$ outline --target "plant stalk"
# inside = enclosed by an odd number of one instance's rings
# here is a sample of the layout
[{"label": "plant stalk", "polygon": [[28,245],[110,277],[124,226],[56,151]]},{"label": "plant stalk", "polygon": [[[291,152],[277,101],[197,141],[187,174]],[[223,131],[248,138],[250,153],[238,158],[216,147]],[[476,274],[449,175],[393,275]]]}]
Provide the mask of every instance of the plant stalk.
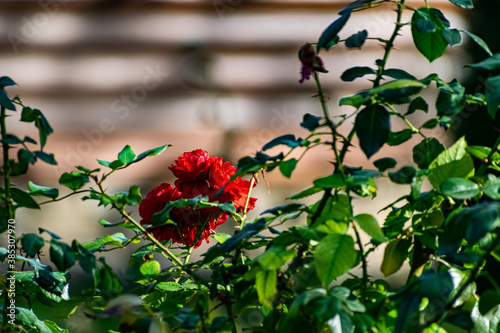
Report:
[{"label": "plant stalk", "polygon": [[3,142],[2,141],[3,159],[3,173],[5,194],[4,194],[8,220],[14,218],[14,213],[11,198],[11,174],[9,158],[9,151],[10,147],[8,143],[6,143],[7,136],[6,121],[6,109],[2,105],[1,110],[0,119],[1,135]]}]

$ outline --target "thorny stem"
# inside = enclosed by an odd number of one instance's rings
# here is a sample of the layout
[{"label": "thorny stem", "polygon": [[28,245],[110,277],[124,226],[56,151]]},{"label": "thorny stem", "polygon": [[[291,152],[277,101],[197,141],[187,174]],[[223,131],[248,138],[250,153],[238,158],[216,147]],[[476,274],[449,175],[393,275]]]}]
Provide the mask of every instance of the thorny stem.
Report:
[{"label": "thorny stem", "polygon": [[336,170],[340,170],[343,178],[344,178],[342,165],[342,161],[340,160],[340,156],[336,145],[337,137],[337,133],[336,128],[330,116],[326,100],[317,72],[313,71],[313,75],[316,85],[320,102],[324,116],[326,121],[326,125],[330,128],[332,135],[332,143],[331,145],[335,155],[336,163]]},{"label": "thorny stem", "polygon": [[362,283],[364,288],[366,289],[368,285],[368,269],[367,265],[366,254],[363,247],[360,236],[359,231],[354,221],[352,221],[352,223],[353,229],[355,234],[358,247],[359,247],[360,255],[362,262]]},{"label": "thorny stem", "polygon": [[388,41],[386,41],[384,56],[380,63],[374,83],[374,87],[380,86],[380,82],[391,51],[394,45],[394,41],[399,34],[399,32],[403,25],[401,22],[402,18],[402,14],[405,7],[405,0],[401,0],[397,5],[397,19],[395,24],[395,28],[392,35]]},{"label": "thorny stem", "polygon": [[2,142],[3,156],[3,169],[4,187],[5,191],[4,195],[7,214],[7,219],[13,219],[14,215],[11,198],[10,176],[11,174],[9,158],[9,149],[10,147],[8,143],[6,143],[7,136],[6,123],[6,112],[5,107],[2,106],[1,109],[0,121]]},{"label": "thorny stem", "polygon": [[240,230],[242,229],[247,216],[248,207],[251,196],[251,193],[255,183],[255,178],[256,177],[252,176],[250,183],[248,192],[243,211],[243,215],[242,219],[240,223]]}]

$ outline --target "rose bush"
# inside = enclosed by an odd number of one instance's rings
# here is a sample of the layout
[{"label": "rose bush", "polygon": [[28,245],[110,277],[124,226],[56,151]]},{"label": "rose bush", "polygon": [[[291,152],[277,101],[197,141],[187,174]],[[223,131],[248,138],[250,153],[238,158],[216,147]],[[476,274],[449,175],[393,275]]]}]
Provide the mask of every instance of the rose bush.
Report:
[{"label": "rose bush", "polygon": [[[1,278],[1,329],[6,332],[68,332],[67,326],[105,332],[225,332],[442,333],[449,332],[498,333],[500,329],[500,168],[500,137],[492,146],[472,146],[462,137],[447,148],[428,131],[439,126],[445,131],[463,111],[485,112],[494,120],[500,107],[500,76],[490,73],[483,86],[470,93],[457,81],[446,82],[434,73],[421,78],[399,68],[388,68],[388,58],[404,28],[412,35],[416,50],[431,62],[442,56],[448,47],[460,43],[463,33],[485,52],[485,61],[466,66],[473,70],[494,71],[500,69],[500,55],[492,53],[484,41],[468,31],[455,29],[439,9],[430,7],[430,1],[422,1],[422,7],[408,6],[405,0],[356,0],[344,8],[314,44],[308,43],[300,51],[301,83],[313,78],[321,112],[305,114],[301,123],[304,139],[289,133],[273,139],[252,156],[241,157],[236,166],[200,149],[181,154],[171,167],[175,186],[162,182],[143,198],[139,187],[133,184],[127,191],[109,193],[103,183],[112,175],[168,148],[168,144],[137,154],[126,145],[113,161],[98,160],[103,170],[76,166],[76,170],[62,174],[58,182],[71,192],[61,196],[58,188],[28,183],[28,190],[13,186],[13,177],[25,174],[31,164],[38,160],[55,165],[54,156],[42,149],[52,129],[40,111],[23,105],[19,98],[9,98],[4,88],[16,84],[10,78],[0,77],[1,135],[4,185],[0,190],[1,230],[7,235],[7,246],[0,249],[0,259],[10,268]],[[69,244],[56,234],[41,227],[38,233],[16,235],[14,214],[21,208],[38,209],[44,205],[83,193],[83,198],[117,211],[119,221],[98,221],[107,230],[118,228],[127,232],[108,233],[94,240],[73,240]],[[310,187],[289,196],[283,205],[266,209],[253,220],[246,213],[256,205],[251,193],[258,175],[278,170],[288,179],[309,151],[319,146],[329,147],[332,172],[313,180]],[[326,71],[318,53],[344,46],[356,50],[373,40],[383,45],[383,55],[370,66],[346,68],[340,78],[347,83],[367,76],[371,87],[340,99],[337,104],[352,107],[351,112],[333,117],[319,77]],[[342,29],[359,10],[370,10],[374,5],[386,5],[395,11],[395,25],[389,39],[372,36],[365,30],[341,39]],[[383,179],[408,191],[380,210],[388,213],[383,219],[355,206],[358,198],[380,195],[377,182]],[[34,123],[39,132],[39,144],[33,139],[6,132],[7,110],[15,111],[21,105],[21,121]],[[391,286],[386,279],[375,278],[368,266],[372,254],[382,246],[384,254],[379,272],[386,278],[408,266],[407,277],[401,288]],[[129,275],[120,277],[106,261],[105,253],[134,246]],[[399,161],[382,146],[400,146],[411,151],[411,164],[398,166]],[[361,151],[369,161],[378,154],[371,167],[346,165],[347,154]],[[78,264],[90,285],[75,293],[70,275]],[[212,237],[212,246],[195,260],[190,257],[195,248]],[[236,223],[232,235],[214,231],[221,223]],[[429,104],[421,92],[435,84],[436,100]],[[473,8],[472,0],[449,0],[462,8]],[[394,132],[390,120],[398,119],[406,128]],[[423,111],[431,118],[423,121],[408,116]],[[76,313],[84,314],[89,320],[75,324]],[[404,11],[412,12],[411,20],[404,22]],[[137,205],[141,221],[131,216]],[[267,155],[270,148],[284,150],[277,154]],[[299,202],[308,197],[313,204]]]},{"label": "rose bush", "polygon": [[[230,181],[236,170],[231,161],[223,162],[223,158],[210,157],[209,153],[200,149],[182,154],[169,169],[177,178],[174,183],[176,187],[172,187],[170,184],[164,183],[156,187],[148,193],[139,206],[139,213],[142,219],[140,223],[144,225],[151,225],[153,215],[160,212],[167,203],[181,199],[190,199],[200,196],[207,196],[209,202],[232,202],[237,212],[249,211],[254,208],[256,199],[248,196],[251,183],[238,177]],[[230,214],[217,207],[194,209],[187,207],[173,208],[170,212],[170,223],[149,229],[159,241],[171,240],[175,243],[198,247],[204,238],[208,243],[209,236],[214,233],[216,228],[227,221]]]}]

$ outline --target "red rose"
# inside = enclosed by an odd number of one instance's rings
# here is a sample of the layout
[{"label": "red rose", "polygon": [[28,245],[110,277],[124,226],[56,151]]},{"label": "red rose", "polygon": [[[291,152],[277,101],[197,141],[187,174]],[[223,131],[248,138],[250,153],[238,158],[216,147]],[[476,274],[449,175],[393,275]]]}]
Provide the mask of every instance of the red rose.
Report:
[{"label": "red rose", "polygon": [[191,152],[187,152],[180,155],[178,159],[175,162],[176,165],[171,165],[169,168],[176,177],[182,182],[197,182],[205,180],[209,171],[210,163],[210,155],[205,150],[198,149]]},{"label": "red rose", "polygon": [[[176,188],[164,183],[154,188],[146,197],[139,206],[139,213],[142,219],[140,224],[151,224],[151,219],[154,213],[159,212],[168,202],[180,199],[189,199],[200,195],[208,197],[210,202],[217,201],[221,203],[232,201],[238,212],[243,212],[250,186],[250,182],[237,177],[234,181],[228,182],[237,170],[230,162],[223,162],[222,158],[215,157],[211,158],[207,152],[199,149],[181,155],[169,168],[178,179],[175,182]],[[216,207],[212,208],[192,209],[187,206],[170,210],[169,218],[176,224],[167,224],[150,230],[158,240],[171,240],[177,243],[198,247],[204,238],[208,243],[208,238],[219,225],[227,221],[229,214]],[[247,210],[254,209],[256,199],[250,198]]]}]

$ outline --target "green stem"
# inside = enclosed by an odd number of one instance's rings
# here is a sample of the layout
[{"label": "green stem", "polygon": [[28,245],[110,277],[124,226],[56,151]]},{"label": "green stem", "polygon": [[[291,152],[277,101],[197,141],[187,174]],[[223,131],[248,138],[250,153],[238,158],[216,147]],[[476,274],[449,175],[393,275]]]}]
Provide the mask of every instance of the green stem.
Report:
[{"label": "green stem", "polygon": [[493,156],[497,151],[500,145],[500,136],[499,136],[491,149],[491,150],[486,159],[486,162],[481,165],[476,175],[477,176],[483,176],[491,162]]},{"label": "green stem", "polygon": [[394,41],[399,34],[399,32],[403,25],[401,22],[402,18],[403,11],[405,7],[405,0],[401,0],[397,5],[397,19],[395,24],[395,28],[390,38],[386,43],[385,50],[383,58],[379,64],[379,66],[376,77],[374,81],[374,87],[379,86],[384,71],[391,51],[394,45]]},{"label": "green stem", "polygon": [[243,211],[243,215],[240,224],[240,230],[242,229],[247,216],[248,207],[251,196],[251,193],[255,183],[255,177],[252,176],[252,179],[251,179],[249,188]]},{"label": "green stem", "polygon": [[364,289],[367,289],[368,283],[368,269],[366,257],[366,252],[365,254],[364,248],[362,244],[360,235],[357,227],[354,221],[352,221],[352,223],[353,229],[355,234],[358,247],[359,247],[360,255],[362,262],[362,282]]},{"label": "green stem", "polygon": [[194,248],[194,246],[190,246],[188,249],[188,253],[185,258],[184,265],[188,264],[191,254]]},{"label": "green stem", "polygon": [[3,153],[3,170],[4,186],[5,192],[4,194],[7,213],[7,219],[14,219],[14,213],[11,198],[11,182],[10,173],[11,175],[9,156],[9,151],[10,147],[8,143],[5,143],[7,138],[6,119],[6,110],[2,105],[1,110],[0,118],[1,136],[3,141],[2,145]]},{"label": "green stem", "polygon": [[74,195],[83,193],[92,192],[91,190],[78,190],[80,191],[75,191],[64,196],[59,198],[42,202],[41,202],[37,204],[42,205],[55,202],[64,200],[65,199]]},{"label": "green stem", "polygon": [[340,170],[343,176],[342,160],[341,162],[340,157],[338,150],[336,146],[337,138],[337,133],[336,128],[330,116],[325,96],[317,72],[313,71],[313,75],[316,85],[320,102],[324,116],[326,121],[326,125],[330,128],[332,136],[332,141],[331,145],[335,155],[336,161],[336,170]]}]

